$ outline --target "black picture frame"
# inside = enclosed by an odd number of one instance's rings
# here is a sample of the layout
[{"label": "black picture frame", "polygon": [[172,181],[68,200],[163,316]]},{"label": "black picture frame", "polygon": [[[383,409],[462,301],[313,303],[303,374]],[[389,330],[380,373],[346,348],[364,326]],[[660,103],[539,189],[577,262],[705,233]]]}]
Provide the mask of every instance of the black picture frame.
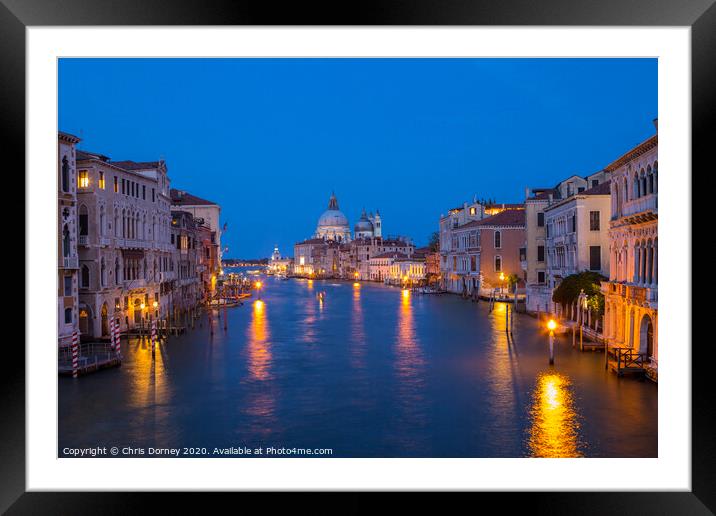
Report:
[{"label": "black picture frame", "polygon": [[[27,26],[104,25],[463,25],[691,26],[692,64],[692,146],[694,169],[701,168],[708,174],[706,165],[713,143],[713,114],[716,110],[716,6],[712,0],[606,0],[599,2],[584,0],[506,0],[486,2],[459,0],[392,2],[334,2],[327,8],[298,3],[287,9],[272,5],[226,0],[125,0],[118,2],[107,0],[0,0],[0,108],[6,178],[25,166],[25,30]],[[716,452],[713,422],[716,403],[713,386],[707,383],[713,368],[708,338],[692,348],[692,492],[656,492],[486,493],[479,495],[499,504],[507,512],[524,507],[532,513],[597,514],[713,514],[716,509]],[[183,493],[25,493],[25,353],[17,338],[5,341],[0,406],[0,511],[16,514],[99,514],[143,512],[158,498],[165,514],[177,505],[187,512],[194,497]],[[359,496],[353,493],[334,510],[341,513],[361,512],[378,502],[374,495]],[[691,347],[691,334],[675,345]],[[423,504],[423,496],[413,496],[413,503]],[[678,172],[691,181],[687,171]],[[699,269],[702,273],[709,268],[704,264]],[[26,346],[43,344],[26,342]]]}]

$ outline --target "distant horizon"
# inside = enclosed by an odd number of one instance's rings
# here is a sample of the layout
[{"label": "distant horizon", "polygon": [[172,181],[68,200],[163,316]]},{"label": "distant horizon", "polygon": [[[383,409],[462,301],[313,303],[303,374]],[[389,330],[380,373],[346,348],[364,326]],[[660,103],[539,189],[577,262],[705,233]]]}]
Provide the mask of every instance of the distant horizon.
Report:
[{"label": "distant horizon", "polygon": [[[119,160],[150,161],[165,158],[172,186],[221,205],[221,224],[229,224],[221,244],[229,248],[227,255],[268,257],[277,244],[282,255],[292,257],[294,244],[312,236],[333,190],[352,229],[363,209],[382,212],[384,234],[409,236],[421,248],[438,226],[440,214],[475,197],[494,198],[497,203],[523,203],[525,188],[550,187],[569,176],[595,173],[655,132],[658,96],[657,59],[451,59],[317,59],[313,58],[207,59],[105,59],[63,58],[59,60],[58,128],[82,138],[78,148]],[[624,77],[619,81],[604,81],[603,77]]]}]

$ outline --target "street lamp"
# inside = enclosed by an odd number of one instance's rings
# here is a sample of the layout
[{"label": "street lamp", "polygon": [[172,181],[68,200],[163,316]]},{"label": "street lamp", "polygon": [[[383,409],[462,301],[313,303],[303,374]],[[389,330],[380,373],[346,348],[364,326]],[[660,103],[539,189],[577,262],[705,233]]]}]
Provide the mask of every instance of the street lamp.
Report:
[{"label": "street lamp", "polygon": [[499,278],[501,283],[501,295],[504,295],[504,283],[505,277],[503,272],[500,272]]},{"label": "street lamp", "polygon": [[143,301],[140,305],[140,337],[143,335],[144,331],[143,332],[144,316],[144,311],[146,306],[144,302]]},{"label": "street lamp", "polygon": [[549,364],[552,365],[554,364],[554,331],[557,325],[553,319],[550,319],[547,324],[547,327],[549,331]]},{"label": "street lamp", "polygon": [[255,283],[255,287],[258,293],[258,298],[260,301],[262,282],[260,281],[258,281]]}]

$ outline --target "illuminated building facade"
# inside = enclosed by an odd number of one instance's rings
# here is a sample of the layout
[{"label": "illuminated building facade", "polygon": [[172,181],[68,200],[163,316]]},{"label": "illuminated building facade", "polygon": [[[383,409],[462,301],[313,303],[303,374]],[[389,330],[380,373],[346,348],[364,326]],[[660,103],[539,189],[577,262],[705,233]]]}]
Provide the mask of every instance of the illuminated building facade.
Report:
[{"label": "illuminated building facade", "polygon": [[656,381],[658,374],[658,133],[637,146],[606,167],[612,174],[610,197],[611,205],[611,219],[609,223],[609,250],[610,268],[609,281],[602,283],[602,291],[605,296],[605,335],[610,345],[630,348],[646,355],[648,375]]},{"label": "illuminated building facade", "polygon": [[[104,155],[78,150],[77,155],[77,176],[79,267],[79,330],[84,338],[109,338],[109,319],[114,318],[123,332],[146,324],[150,316],[155,317],[167,307],[160,298],[161,284],[172,280],[175,274],[170,232],[171,220],[167,168],[163,161],[151,162],[113,161]],[[156,301],[158,305],[155,310],[152,304]]]}]

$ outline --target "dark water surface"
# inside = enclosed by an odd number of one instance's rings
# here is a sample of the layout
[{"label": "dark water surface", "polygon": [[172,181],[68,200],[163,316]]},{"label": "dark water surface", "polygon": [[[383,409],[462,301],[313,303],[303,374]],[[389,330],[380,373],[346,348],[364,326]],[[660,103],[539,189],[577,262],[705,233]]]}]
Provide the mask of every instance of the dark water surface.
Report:
[{"label": "dark water surface", "polygon": [[[477,304],[449,295],[436,296],[411,294],[380,285],[298,280],[281,281],[265,278],[262,298],[228,310],[228,330],[224,331],[224,320],[214,317],[214,337],[210,336],[206,314],[197,328],[158,347],[154,363],[146,343],[122,341],[124,365],[76,379],[59,378],[59,449],[101,446],[177,448],[194,447],[212,449],[235,447],[331,448],[336,457],[524,457],[528,456],[657,457],[657,386],[650,382],[618,377],[604,370],[603,354],[573,350],[570,338],[557,338],[555,366],[548,366],[547,336],[533,317],[517,315],[512,341],[504,333],[505,307],[499,304],[491,314],[485,301]],[[318,291],[326,291],[325,303],[316,298]]]}]

